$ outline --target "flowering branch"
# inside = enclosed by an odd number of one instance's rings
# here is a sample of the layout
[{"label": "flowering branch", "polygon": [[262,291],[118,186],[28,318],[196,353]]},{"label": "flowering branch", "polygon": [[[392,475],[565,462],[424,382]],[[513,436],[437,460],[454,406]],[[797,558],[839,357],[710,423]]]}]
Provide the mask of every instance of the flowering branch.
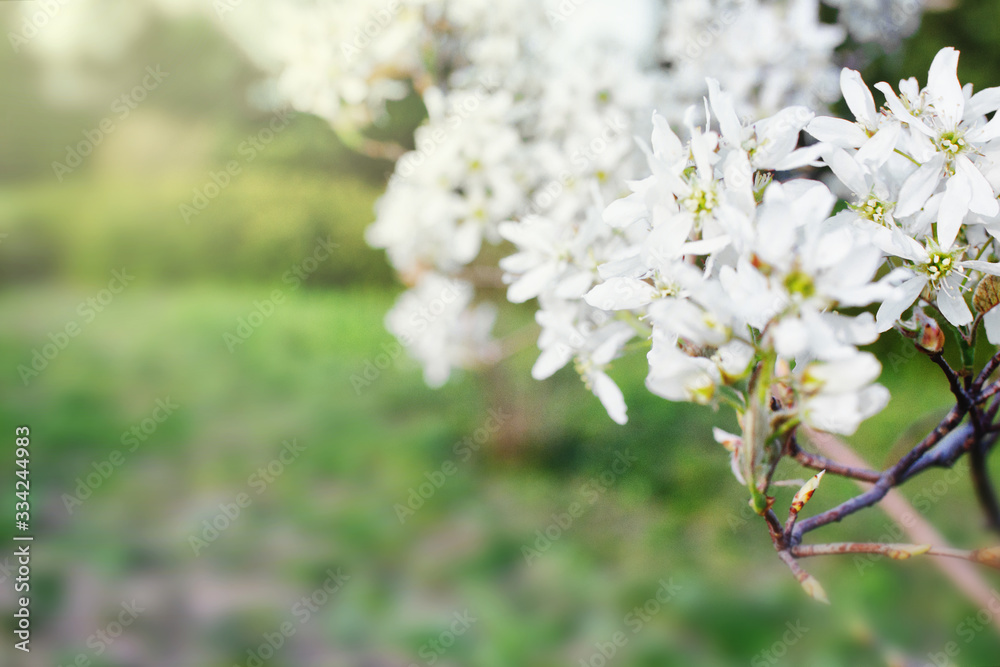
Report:
[{"label": "flowering branch", "polygon": [[[964,389],[959,382],[961,376],[953,371],[938,351],[928,355],[945,373],[957,403],[935,429],[894,465],[880,474],[834,463],[825,457],[804,452],[793,436],[788,439],[785,454],[807,467],[816,467],[822,462],[829,462],[828,472],[861,481],[874,483],[873,487],[833,508],[796,525],[797,514],[804,503],[798,502],[801,494],[808,489],[807,501],[818,484],[808,485],[797,494],[781,537],[775,538],[775,531],[768,521],[772,538],[784,561],[811,556],[859,553],[877,554],[900,560],[922,554],[960,559],[1000,569],[1000,547],[973,551],[927,545],[847,542],[812,545],[800,545],[804,534],[878,503],[893,488],[932,466],[949,467],[965,453],[969,452],[973,484],[992,528],[1000,525],[996,496],[985,472],[985,456],[997,439],[994,420],[1000,407],[1000,399],[984,410],[982,406],[995,392],[992,387],[982,388],[983,382],[998,365],[993,359],[974,382],[966,381]],[[793,568],[793,572],[800,581],[804,571]],[[959,426],[967,413],[970,417],[969,424]]]}]

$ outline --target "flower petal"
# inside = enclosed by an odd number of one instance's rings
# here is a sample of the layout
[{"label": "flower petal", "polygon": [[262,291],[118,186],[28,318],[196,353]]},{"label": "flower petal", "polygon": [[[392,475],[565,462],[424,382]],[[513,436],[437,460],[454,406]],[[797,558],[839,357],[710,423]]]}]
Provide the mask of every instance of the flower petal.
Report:
[{"label": "flower petal", "polygon": [[818,140],[845,148],[851,147],[855,148],[860,146],[868,139],[868,135],[857,124],[843,119],[823,116],[813,119],[806,127],[806,131]]},{"label": "flower petal", "polygon": [[934,192],[940,182],[945,161],[944,154],[938,153],[910,175],[904,183],[901,189],[898,203],[895,210],[895,216],[902,217],[913,214],[920,210]]},{"label": "flower petal", "polygon": [[879,308],[876,315],[876,325],[879,332],[885,331],[892,327],[899,318],[916,300],[927,283],[927,276],[917,275],[900,285],[897,292],[891,299],[887,299]]},{"label": "flower petal", "polygon": [[877,124],[876,108],[872,94],[858,71],[845,68],[841,71],[840,82],[844,98],[850,110],[859,121],[870,129],[874,129]]},{"label": "flower petal", "polygon": [[938,52],[930,67],[926,90],[930,96],[932,105],[944,118],[948,128],[956,128],[964,115],[965,97],[960,83],[957,76],[957,67],[960,53],[952,47],[945,47]]},{"label": "flower petal", "polygon": [[1000,306],[996,306],[988,311],[983,317],[983,322],[987,335],[988,340],[990,344],[996,345],[1000,344]]},{"label": "flower petal", "polygon": [[971,322],[973,317],[961,293],[959,285],[953,283],[953,276],[949,276],[938,289],[936,302],[939,309],[948,321],[955,326],[962,326]]},{"label": "flower petal", "polygon": [[604,406],[612,420],[621,425],[627,424],[626,406],[622,392],[615,382],[605,373],[599,371],[591,374],[590,379],[593,392]]},{"label": "flower petal", "polygon": [[956,173],[964,175],[968,180],[971,191],[968,208],[974,212],[989,217],[995,216],[1000,212],[1000,208],[993,187],[980,170],[966,156],[962,155],[956,161]]},{"label": "flower petal", "polygon": [[940,247],[946,250],[951,247],[955,240],[968,211],[971,188],[968,178],[963,173],[957,173],[948,180],[938,213],[937,228],[937,236]]}]

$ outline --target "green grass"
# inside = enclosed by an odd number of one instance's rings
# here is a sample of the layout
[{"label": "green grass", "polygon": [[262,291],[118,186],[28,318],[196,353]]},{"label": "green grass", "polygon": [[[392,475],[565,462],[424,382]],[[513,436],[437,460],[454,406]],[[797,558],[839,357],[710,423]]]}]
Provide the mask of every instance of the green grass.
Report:
[{"label": "green grass", "polygon": [[[219,580],[253,581],[275,592],[202,622],[188,638],[206,647],[215,665],[231,665],[287,617],[294,601],[317,586],[328,567],[341,567],[353,578],[303,630],[348,656],[421,663],[420,647],[447,628],[451,613],[468,608],[480,619],[446,654],[453,665],[577,665],[620,628],[630,637],[614,665],[746,665],[798,620],[810,630],[776,665],[879,665],[886,646],[904,647],[919,657],[956,639],[968,664],[986,663],[1000,646],[988,631],[965,646],[953,630],[971,608],[927,562],[879,563],[860,574],[849,558],[808,562],[835,601],[832,609],[809,602],[777,559],[759,519],[739,520],[745,494],[730,476],[725,453],[710,438],[711,411],[656,400],[642,387],[643,359],[626,360],[617,367],[633,416],[628,427],[614,426],[569,371],[538,384],[527,375],[535,353],[527,349],[485,376],[462,375],[441,391],[424,389],[417,367],[401,358],[358,396],[349,379],[390,340],[380,323],[393,297],[376,290],[296,291],[232,354],[222,339],[273,287],[150,289],[139,286],[123,292],[25,388],[15,374],[4,376],[3,421],[31,424],[37,449],[33,464],[40,539],[46,554],[38,617],[54,616],[66,597],[73,567],[90,572],[107,586],[103,604],[115,606],[112,583],[146,577],[168,581],[206,571]],[[62,327],[92,290],[49,287],[0,294],[0,357],[8,369],[27,362],[49,333]],[[916,357],[885,377],[902,409],[876,418],[858,437],[873,463],[882,463],[901,425],[933,406],[923,385],[927,361]],[[278,454],[283,440],[295,438],[307,450],[260,494],[229,529],[195,559],[187,538],[248,486],[248,477]],[[117,448],[121,434],[150,415],[157,399],[168,396],[181,406],[70,517],[60,497]],[[931,508],[928,518],[971,541],[983,538],[966,480]],[[402,525],[393,507],[449,460],[458,470]],[[491,406],[511,414],[498,433],[467,461],[457,460],[453,445],[482,425]],[[672,577],[682,591],[634,635],[625,617]],[[576,501],[585,509],[529,567],[522,549]],[[639,460],[591,504],[585,486],[610,468],[616,451],[627,449]],[[886,519],[874,511],[821,533],[827,537],[877,537]],[[820,511],[856,491],[849,483],[822,487],[806,512]],[[83,649],[84,637],[61,637],[66,658]],[[154,633],[162,615],[141,620],[136,631]],[[269,664],[295,665],[292,653],[280,652]]]}]

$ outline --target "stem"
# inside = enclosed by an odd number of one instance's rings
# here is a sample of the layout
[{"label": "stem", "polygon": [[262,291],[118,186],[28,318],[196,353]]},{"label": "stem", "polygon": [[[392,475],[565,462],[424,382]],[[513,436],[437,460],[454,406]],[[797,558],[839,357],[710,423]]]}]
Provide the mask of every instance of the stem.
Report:
[{"label": "stem", "polygon": [[894,465],[882,473],[874,487],[855,497],[850,499],[831,509],[802,521],[795,526],[789,541],[794,545],[799,543],[804,534],[833,522],[837,522],[861,509],[872,506],[883,498],[893,486],[899,483],[910,467],[914,464],[929,450],[956,427],[964,416],[966,411],[956,405],[931,433]]},{"label": "stem", "polygon": [[906,158],[919,167],[923,165],[922,164],[906,153],[898,149],[894,149],[894,152]]},{"label": "stem", "polygon": [[966,409],[970,408],[970,400],[959,381],[959,376],[949,365],[940,352],[929,354],[930,359],[941,368],[948,380],[949,386],[959,405]]},{"label": "stem", "polygon": [[977,377],[973,384],[973,389],[976,390],[980,389],[990,376],[1000,365],[1000,352],[997,352],[986,364],[981,372]]},{"label": "stem", "polygon": [[986,389],[981,392],[978,397],[978,401],[981,402],[986,400],[991,397],[1000,392],[1000,381],[991,385]]},{"label": "stem", "polygon": [[977,498],[986,516],[988,525],[994,532],[1000,532],[1000,505],[995,491],[989,478],[986,466],[986,442],[981,433],[977,433],[969,448],[970,460],[970,475]]},{"label": "stem", "polygon": [[955,558],[988,565],[995,568],[999,566],[979,558],[975,551],[963,550],[944,547],[935,547],[927,545],[843,542],[814,545],[805,545],[790,548],[790,554],[796,558],[830,555],[858,554],[862,553],[883,555],[899,560],[907,559],[915,555],[924,555]]},{"label": "stem", "polygon": [[393,142],[378,141],[365,136],[359,131],[354,128],[343,125],[334,125],[333,129],[339,140],[350,150],[373,159],[379,159],[394,162],[406,153],[406,149],[398,144]]},{"label": "stem", "polygon": [[817,470],[825,470],[830,473],[857,480],[875,483],[880,479],[881,473],[871,470],[856,468],[838,463],[826,457],[803,450],[798,444],[796,439],[792,438],[789,444],[789,454],[803,466]]}]

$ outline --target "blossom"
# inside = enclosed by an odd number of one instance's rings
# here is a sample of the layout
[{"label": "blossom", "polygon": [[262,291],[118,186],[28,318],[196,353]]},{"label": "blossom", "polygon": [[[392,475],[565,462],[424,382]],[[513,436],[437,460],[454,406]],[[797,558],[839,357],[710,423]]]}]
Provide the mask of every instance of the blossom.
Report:
[{"label": "blossom", "polygon": [[496,315],[495,308],[488,304],[471,307],[473,289],[468,283],[452,280],[435,273],[425,273],[415,288],[405,292],[386,316],[386,328],[396,336],[413,357],[423,364],[425,381],[431,386],[442,386],[449,378],[454,367],[470,367],[495,361],[499,356],[499,348],[490,336]]},{"label": "blossom", "polygon": [[794,385],[797,398],[793,408],[805,424],[820,430],[845,435],[853,435],[862,421],[882,410],[889,401],[889,393],[885,388],[874,383],[881,371],[881,366],[873,354],[862,352],[856,352],[849,357],[832,362],[814,362],[804,365],[801,370],[797,367],[786,380]]},{"label": "blossom", "polygon": [[986,122],[982,114],[1000,109],[1000,100],[982,104],[967,105],[966,94],[957,78],[958,51],[949,47],[938,52],[929,70],[927,86],[918,93],[924,105],[916,116],[885,82],[876,86],[886,95],[886,104],[895,116],[912,128],[910,149],[919,166],[902,186],[896,215],[903,216],[918,212],[944,181],[945,187],[937,229],[937,241],[942,248],[948,249],[957,237],[960,227],[969,211],[989,217],[996,216],[1000,211],[993,188],[974,162],[975,156],[983,151],[987,143],[1000,136],[1000,119],[996,118]]},{"label": "blossom", "polygon": [[963,295],[971,277],[969,271],[992,275],[1000,275],[1000,264],[977,260],[965,259],[965,248],[942,248],[932,239],[926,238],[922,244],[898,231],[892,235],[896,255],[908,260],[913,264],[896,272],[902,281],[894,297],[883,302],[876,315],[877,326],[881,332],[890,328],[915,301],[922,296],[929,301],[933,301],[944,317],[954,326],[961,326],[971,323],[973,318]]},{"label": "blossom", "polygon": [[635,332],[625,323],[611,319],[606,313],[577,302],[570,302],[543,296],[541,300],[542,308],[536,314],[536,320],[542,328],[538,343],[541,353],[532,368],[532,376],[539,380],[548,378],[571,360],[586,385],[599,399],[611,418],[622,425],[627,422],[625,401],[620,390],[606,372],[610,362],[621,354],[625,344],[635,336]]}]

